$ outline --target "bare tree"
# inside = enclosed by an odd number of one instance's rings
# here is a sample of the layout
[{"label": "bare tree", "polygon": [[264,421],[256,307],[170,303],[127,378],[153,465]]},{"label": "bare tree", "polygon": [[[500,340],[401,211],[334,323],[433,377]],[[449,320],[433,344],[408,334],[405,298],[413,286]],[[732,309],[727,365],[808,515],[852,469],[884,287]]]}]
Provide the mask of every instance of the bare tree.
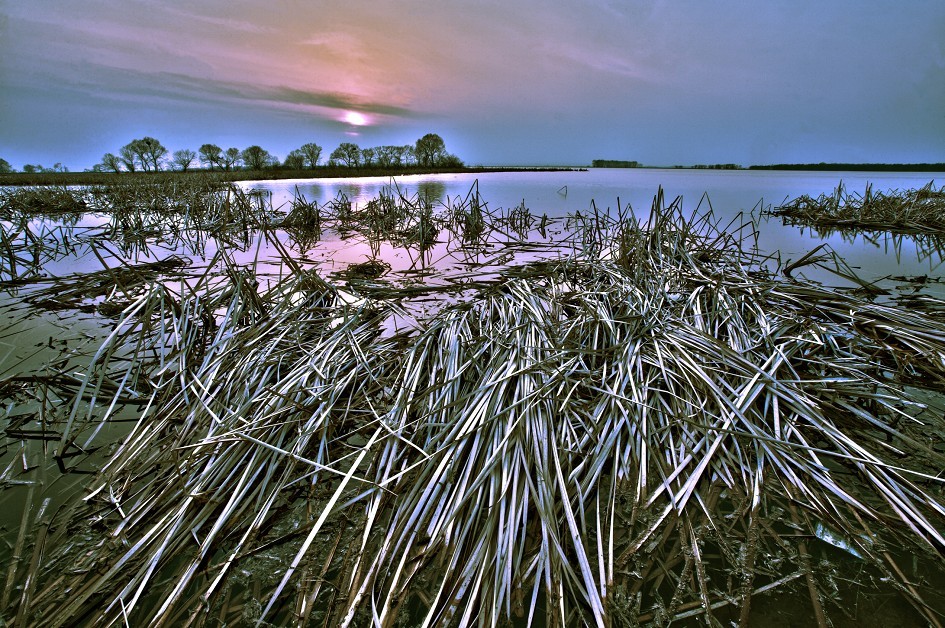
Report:
[{"label": "bare tree", "polygon": [[284,161],[284,165],[287,169],[294,170],[301,170],[305,164],[305,158],[300,149],[294,149],[286,157]]},{"label": "bare tree", "polygon": [[117,173],[121,171],[122,161],[117,155],[108,152],[103,155],[101,162],[101,165],[104,170]]},{"label": "bare tree", "polygon": [[157,171],[161,169],[161,162],[168,151],[158,140],[149,136],[143,138],[132,140],[126,147],[144,171]]},{"label": "bare tree", "polygon": [[146,171],[157,171],[161,169],[162,160],[168,151],[159,141],[152,137],[147,136],[143,138],[133,140],[121,148],[119,152],[119,158],[121,162],[130,173],[140,169]]},{"label": "bare tree", "polygon": [[147,162],[150,166],[151,170],[156,171],[160,170],[162,161],[169,150],[153,137],[144,137],[141,141],[142,160]]},{"label": "bare tree", "polygon": [[196,153],[189,149],[182,149],[174,152],[172,162],[179,167],[182,172],[186,172],[196,159]]},{"label": "bare tree", "polygon": [[426,167],[432,167],[438,165],[443,157],[446,153],[444,140],[438,135],[433,133],[429,133],[417,140],[415,147],[416,158],[419,166]]},{"label": "bare tree", "polygon": [[232,168],[238,165],[241,159],[241,155],[239,149],[232,147],[222,153],[221,162],[225,170],[229,171]]},{"label": "bare tree", "polygon": [[405,166],[414,165],[417,163],[416,152],[414,146],[410,145],[405,145],[400,148],[399,164]]},{"label": "bare tree", "polygon": [[222,154],[222,149],[218,146],[214,144],[206,143],[199,148],[199,153],[200,161],[207,167],[212,170],[212,169],[222,167],[222,163],[223,159]]},{"label": "bare tree", "polygon": [[241,156],[245,167],[250,170],[261,170],[272,163],[273,158],[269,152],[257,145],[253,145],[243,150]]},{"label": "bare tree", "polygon": [[138,160],[137,156],[130,144],[129,144],[122,147],[119,151],[119,158],[122,164],[128,172],[134,172],[137,170]]},{"label": "bare tree", "polygon": [[314,143],[306,143],[298,149],[303,156],[310,169],[314,169],[317,165],[322,151],[322,147]]},{"label": "bare tree", "polygon": [[357,144],[348,142],[344,142],[337,147],[331,154],[329,159],[331,163],[341,163],[348,167],[359,167],[361,158],[361,150]]},{"label": "bare tree", "polygon": [[385,167],[392,167],[402,165],[402,159],[403,147],[391,145],[383,145],[375,148],[375,159],[378,166]]}]

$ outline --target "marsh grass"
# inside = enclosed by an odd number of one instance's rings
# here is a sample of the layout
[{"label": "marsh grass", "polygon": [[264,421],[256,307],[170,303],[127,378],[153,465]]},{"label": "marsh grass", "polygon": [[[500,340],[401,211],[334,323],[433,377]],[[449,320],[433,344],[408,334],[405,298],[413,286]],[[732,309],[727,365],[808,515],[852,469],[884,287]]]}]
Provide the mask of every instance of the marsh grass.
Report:
[{"label": "marsh grass", "polygon": [[257,190],[246,190],[236,185],[205,176],[196,176],[191,178],[173,179],[151,183],[144,183],[134,180],[90,188],[91,210],[107,215],[111,218],[115,232],[149,234],[166,232],[181,233],[206,233],[223,241],[269,225],[278,218],[268,194]]},{"label": "marsh grass", "polygon": [[[24,515],[4,591],[4,616],[29,624],[216,625],[241,621],[282,625],[546,625],[663,623],[697,617],[706,623],[748,625],[760,598],[776,594],[795,601],[795,611],[821,626],[850,608],[838,580],[900,600],[922,620],[937,626],[945,602],[925,578],[942,578],[941,561],[931,558],[922,577],[902,562],[903,551],[938,558],[944,550],[942,394],[945,390],[945,307],[930,297],[904,308],[772,271],[755,249],[752,223],[719,224],[708,207],[685,216],[679,198],[667,206],[660,190],[647,217],[593,210],[569,219],[573,255],[510,269],[495,281],[475,285],[464,300],[436,309],[413,329],[390,335],[382,325],[399,308],[396,299],[352,298],[297,263],[272,232],[265,232],[289,271],[265,291],[251,269],[219,255],[226,272],[180,282],[148,281],[125,306],[113,331],[57,404],[56,455],[95,447],[99,426],[128,411],[136,422],[89,484],[86,498],[52,514],[40,505]],[[340,198],[314,213],[355,232],[375,230],[403,238],[426,221],[462,225],[493,217],[477,199],[438,217],[421,200],[391,198],[369,209],[348,207]]]},{"label": "marsh grass", "polygon": [[[300,251],[314,243],[327,232],[337,233],[342,239],[359,238],[369,245],[372,261],[377,259],[384,244],[406,251],[413,261],[412,270],[422,270],[427,264],[428,251],[442,243],[450,253],[458,252],[474,265],[472,258],[493,244],[513,242],[525,246],[536,219],[523,204],[509,210],[491,210],[479,194],[478,183],[474,183],[467,194],[438,203],[423,193],[407,194],[394,184],[382,190],[378,196],[360,205],[355,204],[343,193],[323,204],[307,200],[297,190],[286,216],[278,226],[288,233]],[[542,217],[542,227],[547,225],[548,217]]]},{"label": "marsh grass", "polygon": [[874,192],[871,185],[867,184],[864,194],[848,193],[841,182],[832,195],[822,195],[816,198],[804,195],[773,209],[771,213],[784,219],[787,224],[862,230],[880,230],[913,234],[931,233],[940,235],[945,228],[945,187],[935,189],[934,182],[930,182],[920,189],[896,190]]},{"label": "marsh grass", "polygon": [[381,191],[379,196],[367,202],[361,207],[356,207],[342,194],[328,203],[326,213],[334,220],[333,229],[342,234],[356,232],[372,243],[386,241],[401,247],[416,247],[424,251],[435,243],[443,222],[434,212],[433,202],[422,194],[407,195],[395,187]]},{"label": "marsh grass", "polygon": [[29,187],[11,188],[0,190],[0,219],[8,219],[12,216],[27,214],[33,216],[38,215],[53,216],[86,212],[88,208],[83,192],[62,186],[50,186],[48,187]]}]

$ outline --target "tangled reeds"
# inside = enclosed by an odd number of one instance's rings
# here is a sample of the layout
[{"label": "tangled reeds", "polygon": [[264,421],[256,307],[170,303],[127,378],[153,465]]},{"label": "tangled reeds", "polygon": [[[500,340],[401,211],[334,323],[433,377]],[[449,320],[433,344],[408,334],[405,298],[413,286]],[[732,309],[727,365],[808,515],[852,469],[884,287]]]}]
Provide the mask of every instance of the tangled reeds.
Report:
[{"label": "tangled reeds", "polygon": [[380,242],[386,241],[401,247],[414,247],[425,250],[433,246],[442,227],[442,220],[435,216],[432,202],[421,194],[407,195],[396,188],[383,189],[380,194],[360,207],[354,205],[343,192],[322,206],[307,200],[297,193],[290,210],[281,226],[302,241],[307,241],[321,233],[323,224],[345,237],[353,233],[358,234],[371,243],[375,256]]},{"label": "tangled reeds", "polygon": [[81,213],[88,210],[84,192],[62,186],[50,186],[46,187],[31,187],[9,188],[0,190],[0,220],[9,220],[12,216],[33,215],[42,215],[49,216]]},{"label": "tangled reeds", "polygon": [[159,282],[132,301],[65,404],[57,454],[90,444],[89,431],[124,410],[137,420],[89,485],[86,499],[56,513],[24,517],[22,549],[9,569],[1,612],[21,624],[330,625],[664,624],[698,615],[710,624],[749,625],[773,592],[790,600],[795,620],[823,626],[838,613],[857,613],[843,596],[877,590],[901,600],[922,621],[938,625],[945,602],[922,578],[942,578],[940,560],[928,560],[920,578],[902,560],[903,550],[938,557],[945,551],[944,456],[945,326],[940,301],[905,309],[806,282],[780,278],[761,267],[746,229],[723,229],[709,213],[688,216],[658,195],[648,220],[599,214],[576,221],[575,256],[514,269],[460,303],[440,309],[416,329],[391,336],[380,332],[394,305],[366,299],[354,301],[285,255],[292,274],[262,293],[248,270],[231,267],[226,284],[199,281],[176,294]]},{"label": "tangled reeds", "polygon": [[901,191],[874,192],[871,185],[867,184],[864,194],[848,193],[841,182],[832,195],[822,195],[816,198],[804,195],[771,210],[772,215],[782,217],[788,224],[876,231],[881,230],[902,233],[941,233],[945,228],[945,187],[936,189],[933,181],[921,188]]}]

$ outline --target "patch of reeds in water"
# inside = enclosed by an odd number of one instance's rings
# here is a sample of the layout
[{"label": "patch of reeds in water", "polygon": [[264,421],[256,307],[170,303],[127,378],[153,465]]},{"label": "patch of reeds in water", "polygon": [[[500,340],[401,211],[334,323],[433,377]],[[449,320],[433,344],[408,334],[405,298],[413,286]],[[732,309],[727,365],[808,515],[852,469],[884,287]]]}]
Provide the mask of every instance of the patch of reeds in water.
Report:
[{"label": "patch of reeds in water", "polygon": [[245,190],[231,183],[222,182],[204,174],[194,177],[148,183],[130,181],[92,187],[89,192],[91,210],[110,216],[113,223],[113,232],[122,234],[137,233],[148,235],[165,232],[204,232],[226,241],[230,237],[268,226],[276,219],[276,213],[269,202],[268,193],[254,190]]},{"label": "patch of reeds in water", "polygon": [[[76,245],[115,244],[129,258],[148,253],[152,244],[204,256],[207,239],[212,238],[221,246],[238,248],[246,245],[260,229],[269,228],[279,217],[267,192],[246,190],[210,175],[196,175],[154,179],[122,178],[108,184],[81,188],[17,188],[0,193],[0,278],[14,281],[35,274],[42,261],[74,249]],[[97,233],[85,233],[81,243],[61,229],[86,214],[106,216],[109,222]],[[60,223],[47,230],[46,219]],[[37,220],[43,232],[33,233]]]},{"label": "patch of reeds in water", "polygon": [[247,271],[234,268],[227,286],[199,285],[177,296],[158,283],[126,307],[120,323],[90,364],[60,430],[59,455],[77,444],[72,434],[107,417],[129,397],[143,402],[134,428],[90,484],[86,500],[44,522],[32,559],[10,565],[5,613],[28,624],[213,624],[241,622],[307,625],[494,625],[512,620],[534,625],[666,623],[700,614],[707,622],[750,625],[753,599],[776,593],[802,600],[798,613],[823,626],[841,609],[831,595],[837,577],[814,559],[830,542],[849,554],[858,587],[878,586],[913,606],[918,617],[937,625],[943,598],[906,573],[898,548],[939,556],[945,548],[945,507],[942,502],[943,418],[928,406],[945,391],[945,322],[940,301],[903,309],[805,282],[780,279],[761,268],[746,236],[719,227],[709,213],[685,217],[678,202],[664,208],[660,195],[648,220],[600,214],[577,225],[585,254],[512,270],[501,282],[435,314],[418,329],[390,337],[379,332],[389,305],[346,298],[322,279],[295,266],[292,275],[263,294]]},{"label": "patch of reeds in water", "polygon": [[81,213],[89,209],[83,192],[60,186],[50,186],[48,187],[25,187],[0,190],[0,220],[9,220],[16,216],[20,216],[25,214],[32,215],[53,216],[57,215]]},{"label": "patch of reeds in water", "polygon": [[424,251],[434,244],[442,227],[442,220],[434,214],[433,206],[429,199],[419,194],[407,195],[396,188],[381,190],[379,195],[360,206],[354,205],[344,193],[322,205],[304,198],[297,192],[290,209],[280,226],[301,242],[309,242],[321,235],[322,228],[330,228],[344,237],[354,233],[364,237],[371,245],[375,255],[381,242],[389,242],[400,247],[416,247]]},{"label": "patch of reeds in water", "polygon": [[804,195],[771,210],[772,215],[783,217],[788,224],[866,230],[883,230],[901,233],[941,233],[945,228],[945,187],[935,189],[933,181],[921,188],[901,191],[874,192],[871,185],[867,185],[863,194],[848,193],[841,182],[832,195],[822,195],[816,198]]}]

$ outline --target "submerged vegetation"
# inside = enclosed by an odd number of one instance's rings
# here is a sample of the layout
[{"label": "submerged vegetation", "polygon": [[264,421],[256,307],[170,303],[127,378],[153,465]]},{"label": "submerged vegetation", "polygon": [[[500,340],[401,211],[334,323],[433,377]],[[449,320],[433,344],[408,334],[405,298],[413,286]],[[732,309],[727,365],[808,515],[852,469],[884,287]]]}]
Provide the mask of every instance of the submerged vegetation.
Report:
[{"label": "submerged vegetation", "polygon": [[[218,183],[205,189],[92,189],[76,193],[89,208],[111,217],[106,237],[140,249],[157,238],[183,238],[209,257],[203,269],[183,270],[173,258],[69,280],[69,285],[19,270],[48,231],[35,235],[9,196],[2,200],[4,285],[34,300],[81,294],[111,302],[114,325],[88,359],[0,380],[6,437],[2,491],[28,491],[18,527],[12,530],[0,614],[18,625],[114,624],[214,625],[659,625],[696,618],[710,625],[748,625],[777,615],[770,599],[784,598],[797,622],[823,626],[880,616],[865,597],[882,593],[898,620],[940,625],[945,544],[945,302],[914,296],[908,307],[802,280],[803,264],[826,264],[814,255],[783,268],[756,249],[752,222],[721,225],[710,211],[684,214],[680,198],[667,205],[660,192],[646,216],[590,210],[559,224],[564,238],[531,261],[452,285],[406,327],[393,325],[429,287],[372,283],[389,271],[376,256],[383,243],[423,252],[439,244],[470,256],[496,240],[531,247],[550,224],[524,207],[491,211],[476,190],[442,207],[394,189],[357,208],[343,195],[321,206],[298,195],[286,211],[272,208],[264,197]],[[352,268],[343,287],[332,283],[294,255],[329,233],[367,241],[373,259]],[[250,248],[254,235],[279,257],[277,277],[263,275],[261,263],[238,264],[225,246],[206,247],[206,231],[230,246]],[[56,469],[83,479],[81,495],[56,501],[44,496],[44,477]]]}]

